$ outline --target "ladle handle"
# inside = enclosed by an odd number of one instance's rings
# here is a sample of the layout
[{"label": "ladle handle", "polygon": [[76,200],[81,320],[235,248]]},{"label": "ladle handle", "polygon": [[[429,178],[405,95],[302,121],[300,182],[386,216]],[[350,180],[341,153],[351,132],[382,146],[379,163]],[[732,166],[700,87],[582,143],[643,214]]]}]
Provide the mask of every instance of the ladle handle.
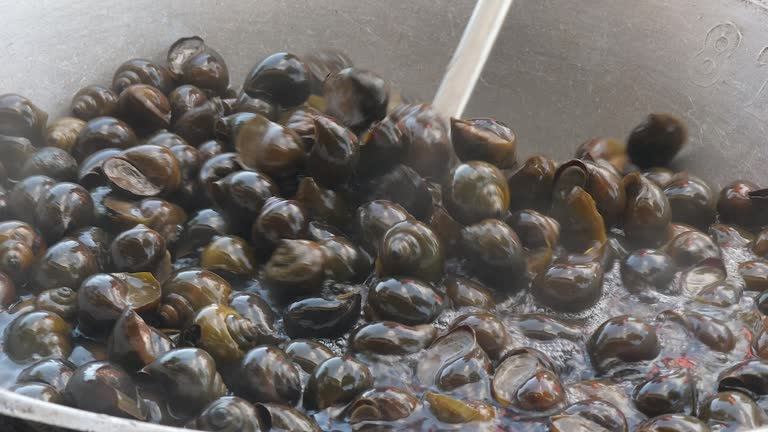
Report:
[{"label": "ladle handle", "polygon": [[447,117],[460,117],[467,104],[513,1],[514,0],[478,0],[457,47],[447,67],[442,81],[433,101],[433,106],[442,114]]}]

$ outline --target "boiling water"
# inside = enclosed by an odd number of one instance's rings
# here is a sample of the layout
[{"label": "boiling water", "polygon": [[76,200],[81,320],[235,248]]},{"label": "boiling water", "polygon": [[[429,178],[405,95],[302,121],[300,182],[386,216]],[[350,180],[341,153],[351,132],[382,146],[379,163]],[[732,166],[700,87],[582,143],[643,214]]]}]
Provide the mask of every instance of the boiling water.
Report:
[{"label": "boiling water", "polygon": [[[715,307],[696,302],[684,293],[673,295],[651,292],[640,297],[627,291],[622,285],[618,261],[614,261],[610,270],[605,273],[602,299],[592,307],[579,313],[559,313],[538,304],[528,289],[516,293],[498,303],[493,312],[505,325],[511,335],[514,346],[535,348],[547,354],[557,367],[557,371],[566,389],[569,404],[595,396],[615,404],[624,413],[632,428],[646,417],[633,406],[631,397],[634,386],[655,372],[681,367],[689,368],[695,377],[700,400],[715,391],[717,376],[722,370],[750,356],[750,340],[754,326],[760,319],[755,307],[755,292],[743,292],[739,304],[728,307]],[[586,341],[599,325],[610,317],[627,314],[655,324],[662,349],[656,359],[635,366],[638,373],[618,379],[596,375],[586,350]],[[427,389],[415,377],[415,369],[424,356],[422,352],[405,356],[383,356],[355,354],[356,358],[367,365],[374,376],[376,387],[395,387],[406,390],[420,398]],[[694,311],[726,322],[736,338],[735,348],[726,354],[709,348],[676,323],[658,321],[654,318],[664,310]],[[569,324],[581,337],[565,339],[539,340],[525,336],[519,329],[518,321],[520,314],[539,313]],[[496,405],[497,415],[494,421],[472,424],[471,430],[504,431],[547,431],[546,419],[519,418],[503,407]],[[422,406],[408,418],[398,422],[394,430],[411,429],[434,430],[465,430],[468,425],[451,425],[439,422],[427,409]],[[743,281],[738,273],[738,264],[756,258],[748,248],[723,247],[722,251],[728,280],[743,287]],[[323,430],[352,431],[352,427],[345,422],[342,408],[332,408],[313,414]],[[0,351],[0,386],[9,387],[25,365],[16,364]],[[258,280],[254,279],[234,286],[237,290],[259,293],[272,305],[278,317],[281,307]],[[456,310],[446,309],[434,323],[442,335],[452,322],[460,315],[478,310],[469,307]],[[494,404],[491,392],[491,375],[472,387],[472,398]],[[103,358],[103,350],[91,343],[79,349],[77,363]],[[346,335],[339,339],[319,339],[338,355],[346,354],[348,342]],[[361,289],[365,302],[366,284],[326,286],[327,294]],[[5,328],[14,315],[0,312],[0,328]],[[194,259],[175,262],[177,268],[197,265]],[[466,389],[446,393],[459,398],[466,395]],[[284,335],[282,324],[279,320],[275,328]],[[302,371],[302,378],[305,384],[309,376]],[[673,284],[679,284],[682,276],[678,275]],[[768,406],[768,401],[759,402]]]}]

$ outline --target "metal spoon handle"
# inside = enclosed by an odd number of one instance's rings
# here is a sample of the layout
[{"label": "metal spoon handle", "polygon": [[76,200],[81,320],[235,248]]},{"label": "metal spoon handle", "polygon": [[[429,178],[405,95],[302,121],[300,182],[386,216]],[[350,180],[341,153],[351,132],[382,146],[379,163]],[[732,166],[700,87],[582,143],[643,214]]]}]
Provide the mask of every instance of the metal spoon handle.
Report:
[{"label": "metal spoon handle", "polygon": [[442,114],[448,117],[460,117],[469,100],[477,81],[489,55],[511,5],[514,0],[478,0],[457,47],[448,65],[444,76],[433,102],[433,106]]}]

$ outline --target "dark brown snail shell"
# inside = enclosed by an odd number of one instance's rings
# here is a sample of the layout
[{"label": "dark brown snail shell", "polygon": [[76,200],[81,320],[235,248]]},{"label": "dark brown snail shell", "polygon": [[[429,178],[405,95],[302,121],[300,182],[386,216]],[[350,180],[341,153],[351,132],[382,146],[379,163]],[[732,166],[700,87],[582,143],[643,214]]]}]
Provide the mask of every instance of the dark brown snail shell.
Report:
[{"label": "dark brown snail shell", "polygon": [[139,197],[149,197],[169,194],[176,191],[180,186],[182,181],[181,166],[171,150],[167,148],[155,145],[142,145],[125,150],[119,154],[108,159],[102,163],[102,170],[112,186],[117,189]]},{"label": "dark brown snail shell", "polygon": [[623,172],[627,161],[626,146],[623,142],[614,139],[606,138],[593,138],[586,141],[579,146],[576,151],[574,157],[578,159],[595,161],[604,160],[611,164],[619,173]]},{"label": "dark brown snail shell", "polygon": [[[565,408],[560,416],[565,416],[571,418],[580,418],[590,422],[593,428],[602,427],[611,432],[628,432],[627,419],[620,409],[615,405],[609,402],[596,398],[591,398],[576,402]],[[564,432],[571,429],[560,429]],[[586,429],[590,431],[595,429]]]},{"label": "dark brown snail shell", "polygon": [[366,365],[350,357],[332,357],[320,364],[311,375],[305,389],[303,402],[306,409],[324,409],[339,404],[346,404],[363,392],[373,387],[373,376]]},{"label": "dark brown snail shell", "polygon": [[69,322],[73,322],[77,315],[77,291],[67,287],[61,287],[46,290],[38,294],[35,299],[35,308],[38,310],[44,310],[52,312],[58,315],[65,320]]},{"label": "dark brown snail shell", "polygon": [[[704,287],[696,294],[695,300],[701,303],[708,304],[718,307],[727,307],[738,303],[742,295],[742,288],[734,283],[723,281],[718,281]],[[761,301],[762,297],[757,298],[758,309],[761,309]]]},{"label": "dark brown snail shell", "polygon": [[492,420],[495,418],[496,413],[495,408],[490,405],[483,402],[473,401],[465,401],[441,394],[428,391],[425,394],[424,399],[428,404],[430,412],[439,420],[444,423],[455,425],[465,425]]},{"label": "dark brown snail shell", "polygon": [[378,252],[381,240],[386,232],[397,223],[414,218],[403,207],[390,201],[382,200],[374,200],[360,206],[356,211],[354,219],[354,229],[361,244],[371,252]]},{"label": "dark brown snail shell", "polygon": [[661,167],[655,167],[650,169],[642,171],[642,175],[650,180],[661,188],[665,188],[668,183],[674,178],[675,172],[667,168]]},{"label": "dark brown snail shell", "polygon": [[675,237],[665,246],[665,250],[680,268],[684,268],[692,266],[709,259],[721,259],[721,253],[720,249],[708,235],[697,231],[690,231],[680,234]]},{"label": "dark brown snail shell", "polygon": [[16,287],[13,281],[7,274],[0,272],[0,307],[6,308],[16,301],[17,297],[16,291]]},{"label": "dark brown snail shell", "polygon": [[542,212],[548,212],[550,208],[554,178],[558,163],[546,156],[536,155],[527,159],[522,166],[508,177],[508,182],[510,197],[510,210],[517,210],[531,209]]},{"label": "dark brown snail shell", "polygon": [[462,253],[469,261],[475,275],[490,285],[506,291],[516,291],[519,287],[519,281],[525,277],[525,260],[521,243],[515,232],[504,223],[493,219],[487,219],[477,224],[465,227],[461,232],[461,239]]},{"label": "dark brown snail shell", "polygon": [[94,205],[91,196],[86,189],[76,183],[62,182],[51,187],[38,201],[35,210],[35,219],[36,225],[48,242],[52,243],[58,240],[63,236],[77,229],[91,224],[94,211]]},{"label": "dark brown snail shell", "polygon": [[359,353],[389,355],[402,355],[419,352],[431,344],[437,335],[437,329],[430,324],[411,326],[391,321],[383,321],[364,325],[353,330],[349,337],[349,348]]},{"label": "dark brown snail shell", "polygon": [[561,227],[560,239],[562,244],[569,250],[576,252],[582,252],[603,244],[607,241],[604,219],[599,212],[595,202],[589,193],[577,185],[560,198],[555,196],[553,205],[552,214],[558,221]]},{"label": "dark brown snail shell", "polygon": [[242,165],[238,162],[238,154],[229,152],[231,153],[223,153],[212,156],[203,163],[198,173],[198,180],[200,187],[204,190],[206,195],[210,199],[211,205],[213,202],[213,183],[226,177],[230,174],[239,171],[243,169]]},{"label": "dark brown snail shell", "polygon": [[595,304],[602,296],[603,276],[603,270],[599,262],[576,264],[556,263],[552,265],[534,281],[533,292],[538,301],[547,306],[557,310],[569,312],[577,312],[588,308]]},{"label": "dark brown snail shell", "polygon": [[560,233],[560,224],[554,219],[548,216],[542,214],[534,210],[524,210],[513,213],[508,220],[509,225],[519,237],[522,243],[526,248],[533,249],[541,247],[550,248],[556,248]]},{"label": "dark brown snail shell", "polygon": [[378,276],[398,275],[411,276],[429,281],[436,281],[442,276],[444,260],[444,253],[439,238],[427,225],[417,221],[403,221],[394,225],[387,231],[382,239],[376,264],[376,268]]},{"label": "dark brown snail shell", "polygon": [[344,226],[348,223],[350,216],[350,212],[349,205],[343,195],[334,190],[322,187],[311,177],[303,177],[299,183],[294,199],[300,202],[306,209],[314,220],[326,223],[335,226]]},{"label": "dark brown snail shell", "polygon": [[749,196],[750,192],[759,190],[759,186],[749,181],[741,180],[736,180],[723,188],[720,193],[717,203],[717,210],[720,222],[727,223],[731,223],[747,227],[753,226],[756,222],[756,211],[752,201]]},{"label": "dark brown snail shell", "polygon": [[232,107],[235,113],[250,113],[259,114],[273,121],[277,120],[278,114],[278,107],[267,99],[263,98],[253,98],[243,91],[240,91]]},{"label": "dark brown snail shell", "polygon": [[668,310],[662,312],[657,316],[657,320],[674,322],[680,324],[694,336],[710,348],[716,351],[723,352],[730,352],[734,347],[736,341],[733,334],[725,322],[699,313],[689,311],[679,312]]},{"label": "dark brown snail shell", "polygon": [[161,320],[165,326],[178,329],[186,326],[202,308],[212,304],[227,304],[231,291],[231,286],[227,281],[211,271],[191,268],[180,270],[172,274],[162,285],[162,305],[160,309]]},{"label": "dark brown snail shell", "polygon": [[105,116],[114,116],[117,111],[117,104],[118,96],[112,89],[99,85],[90,85],[79,90],[74,96],[70,105],[70,110],[74,116],[82,120],[87,121],[93,118]]},{"label": "dark brown snail shell", "polygon": [[140,370],[140,375],[148,376],[168,394],[172,410],[182,415],[188,415],[199,412],[206,405],[227,393],[227,389],[216,369],[216,363],[212,357],[203,350],[195,348],[179,348],[164,353]]},{"label": "dark brown snail shell", "polygon": [[361,295],[357,293],[350,293],[331,299],[319,298],[308,298],[293,303],[287,307],[283,314],[283,324],[287,335],[292,338],[333,338],[340,337],[351,329],[357,322],[360,316],[361,308]]},{"label": "dark brown snail shell", "polygon": [[156,312],[160,304],[161,292],[160,285],[151,273],[137,273],[96,274],[85,279],[78,290],[78,318],[79,330],[88,335],[95,337],[108,335],[114,324],[120,317],[127,307],[141,315],[151,316]]},{"label": "dark brown snail shell", "polygon": [[485,312],[475,312],[458,316],[452,322],[448,328],[453,329],[463,326],[471,327],[475,334],[477,342],[482,349],[486,352],[491,359],[496,360],[506,351],[512,340],[504,325],[495,315]]},{"label": "dark brown snail shell", "polygon": [[88,121],[78,136],[77,141],[72,149],[72,154],[78,162],[82,162],[89,156],[101,150],[110,148],[114,148],[123,150],[128,148],[133,147],[137,144],[137,139],[133,130],[124,122],[115,118],[103,116],[104,117],[96,117]]},{"label": "dark brown snail shell", "polygon": [[55,147],[44,147],[29,156],[23,166],[20,176],[24,178],[35,175],[44,175],[59,181],[74,181],[77,177],[78,168],[77,163],[71,155],[66,150]]},{"label": "dark brown snail shell", "polygon": [[284,403],[293,406],[301,397],[301,381],[298,369],[288,355],[277,347],[263,346],[251,350],[243,357],[238,370],[239,383],[236,390],[237,394],[253,403],[262,402]]},{"label": "dark brown snail shell", "polygon": [[20,363],[24,363],[49,357],[57,357],[66,358],[72,350],[71,333],[71,325],[54,313],[46,311],[36,311],[19,315],[10,322],[4,333],[4,352],[13,360]]},{"label": "dark brown snail shell", "polygon": [[243,399],[233,396],[223,396],[213,401],[205,407],[197,417],[186,426],[200,430],[222,432],[260,432],[266,429],[268,423],[262,420],[251,403]]},{"label": "dark brown snail shell", "polygon": [[369,201],[386,200],[398,204],[415,217],[425,221],[432,209],[432,199],[428,184],[415,170],[405,165],[397,164],[390,171],[369,181],[364,189],[365,199]]},{"label": "dark brown snail shell", "polygon": [[359,156],[359,146],[357,138],[353,133],[337,123],[332,118],[317,115],[314,119],[314,143],[307,159],[307,169],[310,175],[323,185],[331,187],[347,183],[355,173]]},{"label": "dark brown snail shell", "polygon": [[670,114],[658,113],[652,113],[634,129],[627,140],[627,153],[631,161],[641,168],[648,168],[667,165],[685,145],[687,138],[687,128],[679,119]]},{"label": "dark brown snail shell", "polygon": [[254,245],[262,251],[267,253],[272,251],[282,239],[300,239],[305,238],[309,220],[309,216],[301,202],[294,200],[287,200],[275,197],[267,200],[252,227],[251,235]]},{"label": "dark brown snail shell", "polygon": [[148,414],[146,405],[140,397],[136,386],[129,374],[118,366],[104,361],[89,363],[77,368],[68,382],[64,393],[67,398],[75,407],[97,413],[141,420],[146,420]]},{"label": "dark brown snail shell", "polygon": [[229,301],[229,306],[242,316],[252,322],[259,332],[259,339],[260,343],[268,344],[277,343],[280,339],[274,326],[275,318],[274,314],[269,304],[256,293],[240,292],[231,295]]},{"label": "dark brown snail shell", "polygon": [[732,430],[752,430],[768,423],[765,413],[750,397],[740,392],[724,391],[710,396],[701,402],[698,413],[699,418],[713,427],[720,426],[725,426]]},{"label": "dark brown snail shell", "polygon": [[627,203],[624,214],[624,230],[629,240],[651,247],[657,246],[667,238],[672,212],[668,199],[657,185],[638,173],[628,174],[622,181],[627,195]]},{"label": "dark brown snail shell", "polygon": [[174,345],[170,338],[160,331],[150,326],[133,310],[127,308],[115,323],[107,344],[107,349],[110,361],[120,365],[129,371],[135,372],[151,363],[158,357],[174,348]]},{"label": "dark brown snail shell", "polygon": [[165,129],[169,127],[171,123],[171,108],[170,103],[164,94],[157,88],[150,85],[142,84],[134,84],[124,89],[118,99],[118,105],[117,112],[118,116],[129,124],[133,129],[142,134],[153,132],[160,129]]},{"label": "dark brown snail shell", "polygon": [[35,223],[35,218],[37,205],[52,187],[56,184],[55,180],[47,176],[41,175],[36,175],[27,177],[17,183],[11,190],[8,196],[8,204],[10,207],[11,215],[22,222]]},{"label": "dark brown snail shell", "polygon": [[231,230],[227,221],[221,213],[211,208],[205,208],[198,211],[187,220],[181,234],[175,245],[174,255],[177,259],[197,252],[201,248],[209,244],[213,238],[229,233]]},{"label": "dark brown snail shell", "polygon": [[198,146],[214,137],[214,129],[216,120],[224,114],[224,109],[223,102],[217,98],[212,98],[187,111],[174,120],[172,131],[180,136],[193,146]]},{"label": "dark brown snail shell", "polygon": [[635,389],[633,398],[638,409],[650,417],[665,414],[677,413],[688,414],[693,414],[697,402],[695,384],[689,372],[682,369],[657,374],[639,385]]},{"label": "dark brown snail shell", "polygon": [[389,85],[384,79],[372,72],[354,67],[350,67],[331,74],[323,80],[323,95],[327,104],[326,112],[331,116],[338,119],[342,124],[356,132],[364,131],[372,122],[383,119],[386,114],[389,98]]},{"label": "dark brown snail shell", "polygon": [[362,177],[368,178],[383,174],[389,170],[400,161],[403,151],[402,131],[398,127],[395,121],[388,117],[382,120],[373,124],[360,138],[360,157],[358,165],[358,175]]},{"label": "dark brown snail shell", "polygon": [[107,228],[116,228],[124,230],[132,229],[138,225],[143,225],[158,232],[166,241],[166,245],[175,242],[183,229],[182,225],[187,219],[187,214],[182,208],[161,198],[146,198],[137,202],[123,200],[112,196],[104,197],[103,204],[106,210]]},{"label": "dark brown snail shell", "polygon": [[0,156],[0,161],[3,165],[6,176],[12,180],[22,180],[24,167],[27,161],[37,150],[29,139],[22,137],[0,135],[0,146],[4,151]]},{"label": "dark brown snail shell", "polygon": [[594,368],[601,374],[617,367],[623,367],[627,363],[639,362],[655,358],[660,350],[659,340],[653,327],[639,319],[624,315],[611,318],[606,321],[593,333],[588,342],[588,351]]},{"label": "dark brown snail shell", "polygon": [[219,180],[212,183],[212,190],[214,200],[228,218],[233,227],[240,227],[239,229],[246,230],[250,228],[253,220],[258,216],[268,199],[278,194],[278,188],[268,176],[255,171],[236,171]]},{"label": "dark brown snail shell", "polygon": [[290,298],[300,295],[310,295],[318,293],[325,275],[325,260],[323,249],[315,242],[307,240],[282,240],[264,268],[264,280],[267,284],[279,297]]},{"label": "dark brown snail shell", "polygon": [[0,135],[25,138],[37,145],[41,144],[46,125],[48,119],[48,115],[25,97],[17,94],[4,94],[0,96]]},{"label": "dark brown snail shell", "polygon": [[310,90],[309,72],[303,62],[293,54],[281,52],[273,54],[267,57],[258,64],[248,73],[242,89],[250,96],[256,98],[263,97],[276,103],[285,108],[297,106],[307,100]]},{"label": "dark brown snail shell", "polygon": [[255,259],[253,250],[245,240],[239,237],[226,235],[214,238],[202,251],[200,255],[200,264],[203,268],[219,272],[226,275],[242,276],[246,277],[253,274],[256,268]]},{"label": "dark brown snail shell", "polygon": [[45,243],[43,239],[32,226],[24,222],[11,220],[11,221],[0,222],[0,270],[12,279],[17,284],[25,283],[30,277],[31,270],[45,250]]},{"label": "dark brown snail shell", "polygon": [[517,141],[514,132],[502,123],[494,119],[486,118],[479,118],[466,120],[451,118],[451,137],[457,156],[463,161],[484,161],[492,164],[501,169],[511,169],[517,165],[516,154]]},{"label": "dark brown snail shell", "polygon": [[119,271],[130,272],[152,272],[164,257],[166,252],[166,243],[164,238],[156,231],[142,225],[137,225],[136,227],[122,232],[115,237],[110,247],[111,259],[115,269]]},{"label": "dark brown snail shell", "polygon": [[202,89],[192,85],[182,85],[177,87],[168,95],[168,99],[171,106],[172,115],[173,123],[189,111],[203,104],[208,101],[208,97]]},{"label": "dark brown snail shell", "polygon": [[[110,148],[98,151],[85,158],[80,164],[77,175],[77,182],[88,189],[95,189],[101,186],[106,186],[108,182],[102,171],[102,165],[104,161],[116,155],[120,154],[121,150],[114,148]],[[107,187],[105,191],[113,192],[111,188]],[[92,195],[97,191],[93,190],[91,191]]]},{"label": "dark brown snail shell", "polygon": [[375,388],[364,392],[353,401],[350,404],[345,410],[349,419],[350,423],[363,425],[367,422],[393,422],[407,417],[419,407],[419,401],[413,395],[404,390],[396,388]]},{"label": "dark brown snail shell", "polygon": [[258,170],[274,178],[284,177],[293,175],[303,166],[306,156],[299,137],[292,131],[272,122],[261,115],[257,115],[240,126],[234,139],[235,148],[239,154],[239,160],[244,166]]},{"label": "dark brown snail shell", "polygon": [[302,56],[304,62],[309,73],[311,92],[318,95],[322,94],[323,84],[326,78],[332,74],[353,66],[353,62],[344,52],[330,48],[323,48],[321,49],[312,51]]},{"label": "dark brown snail shell", "polygon": [[258,115],[255,113],[243,112],[241,113],[236,113],[217,118],[214,125],[214,134],[217,139],[223,142],[231,144],[232,143],[240,128],[244,124]]},{"label": "dark brown snail shell", "polygon": [[492,384],[493,395],[496,401],[517,411],[524,415],[535,413],[539,415],[545,415],[562,408],[565,401],[565,393],[559,378],[551,369],[548,360],[540,353],[531,349],[522,348],[509,353],[503,361],[497,368]]},{"label": "dark brown snail shell", "polygon": [[470,306],[482,309],[491,309],[495,304],[492,294],[489,289],[477,281],[457,276],[450,276],[445,280],[446,293],[454,308]]},{"label": "dark brown snail shell", "polygon": [[752,248],[756,255],[760,256],[764,258],[768,258],[768,229],[762,230],[755,240],[754,246]]},{"label": "dark brown snail shell", "polygon": [[37,292],[62,286],[77,287],[88,277],[97,273],[99,269],[97,260],[89,248],[77,240],[65,239],[49,247],[37,264],[30,280],[30,288]]},{"label": "dark brown snail shell", "polygon": [[320,241],[319,243],[324,255],[324,262],[327,278],[336,282],[355,281],[359,281],[369,274],[372,266],[372,263],[368,255],[343,236],[336,236]]},{"label": "dark brown snail shell", "polygon": [[307,339],[293,339],[285,348],[285,353],[288,354],[296,365],[301,367],[304,371],[310,374],[315,370],[318,365],[329,358],[333,357],[334,353],[327,347],[319,342]]},{"label": "dark brown snail shell", "polygon": [[222,56],[212,48],[206,45],[201,38],[194,36],[177,40],[169,49],[167,57],[170,70],[182,84],[194,85],[202,89],[209,90],[217,94],[223,94],[229,86],[229,70]]},{"label": "dark brown snail shell", "polygon": [[739,273],[743,279],[747,290],[764,291],[768,288],[768,262],[761,260],[756,260],[754,261],[750,261],[744,262],[739,265]]},{"label": "dark brown snail shell", "polygon": [[640,292],[651,289],[663,292],[673,291],[670,286],[675,275],[676,267],[672,258],[662,251],[653,249],[637,249],[630,254],[622,261],[621,268],[621,274],[624,285],[630,290],[634,292]]},{"label": "dark brown snail shell", "polygon": [[436,386],[440,391],[459,393],[465,395],[474,395],[475,388],[481,385],[486,388],[489,373],[491,369],[490,362],[487,356],[477,343],[474,331],[466,326],[461,326],[436,339],[425,351],[423,358],[416,367],[416,376],[421,384],[428,386]]},{"label": "dark brown snail shell", "polygon": [[454,168],[449,175],[445,196],[450,214],[463,224],[473,224],[489,218],[502,219],[506,214],[510,205],[508,185],[501,171],[491,164],[477,161],[473,161],[461,164]]},{"label": "dark brown snail shell", "polygon": [[555,173],[554,180],[555,200],[561,200],[575,186],[582,188],[592,197],[598,210],[608,226],[617,225],[621,220],[626,204],[626,195],[620,176],[609,169],[591,161],[572,160],[561,165]]},{"label": "dark brown snail shell", "polygon": [[201,309],[197,314],[183,334],[183,340],[206,351],[215,359],[217,364],[223,367],[237,364],[242,359],[246,352],[258,344],[259,334],[258,330],[252,322],[242,317],[234,310],[225,305],[217,304],[212,304]]},{"label": "dark brown snail shell", "polygon": [[429,284],[416,279],[404,278],[388,278],[377,282],[370,289],[368,295],[368,306],[378,319],[390,320],[410,325],[426,324],[434,321],[444,308],[444,301]]},{"label": "dark brown snail shell", "polygon": [[439,181],[443,179],[450,169],[450,161],[454,154],[446,121],[429,105],[418,105],[407,109],[398,124],[403,133],[404,147],[403,163],[411,167],[421,176]]},{"label": "dark brown snail shell", "polygon": [[59,392],[63,392],[76,367],[68,361],[60,358],[48,358],[37,361],[20,372],[16,382],[21,383],[30,383],[34,382],[46,384],[51,386]]},{"label": "dark brown snail shell", "polygon": [[271,431],[280,432],[322,432],[314,418],[307,415],[297,409],[285,405],[268,403],[264,404],[260,403],[255,405],[259,417],[263,424],[271,424]]},{"label": "dark brown snail shell", "polygon": [[157,88],[165,94],[169,93],[173,87],[173,80],[167,69],[148,60],[140,59],[131,59],[122,64],[115,72],[112,83],[112,88],[119,96],[126,88],[136,84],[146,84]]},{"label": "dark brown snail shell", "polygon": [[663,191],[666,196],[670,206],[672,215],[671,220],[689,224],[704,230],[715,221],[716,213],[716,198],[712,190],[705,181],[686,172],[676,174],[664,187]]}]

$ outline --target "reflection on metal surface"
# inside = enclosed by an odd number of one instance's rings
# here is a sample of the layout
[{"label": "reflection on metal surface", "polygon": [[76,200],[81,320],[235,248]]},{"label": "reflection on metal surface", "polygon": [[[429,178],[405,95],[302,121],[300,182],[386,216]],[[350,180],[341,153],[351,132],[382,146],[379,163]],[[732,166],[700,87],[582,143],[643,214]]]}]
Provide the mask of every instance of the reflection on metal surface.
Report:
[{"label": "reflection on metal surface", "polygon": [[732,23],[721,23],[710,29],[706,36],[703,49],[697,53],[690,63],[689,70],[692,82],[703,87],[708,87],[716,83],[721,77],[727,59],[732,56],[741,44],[742,35],[739,29]]}]

